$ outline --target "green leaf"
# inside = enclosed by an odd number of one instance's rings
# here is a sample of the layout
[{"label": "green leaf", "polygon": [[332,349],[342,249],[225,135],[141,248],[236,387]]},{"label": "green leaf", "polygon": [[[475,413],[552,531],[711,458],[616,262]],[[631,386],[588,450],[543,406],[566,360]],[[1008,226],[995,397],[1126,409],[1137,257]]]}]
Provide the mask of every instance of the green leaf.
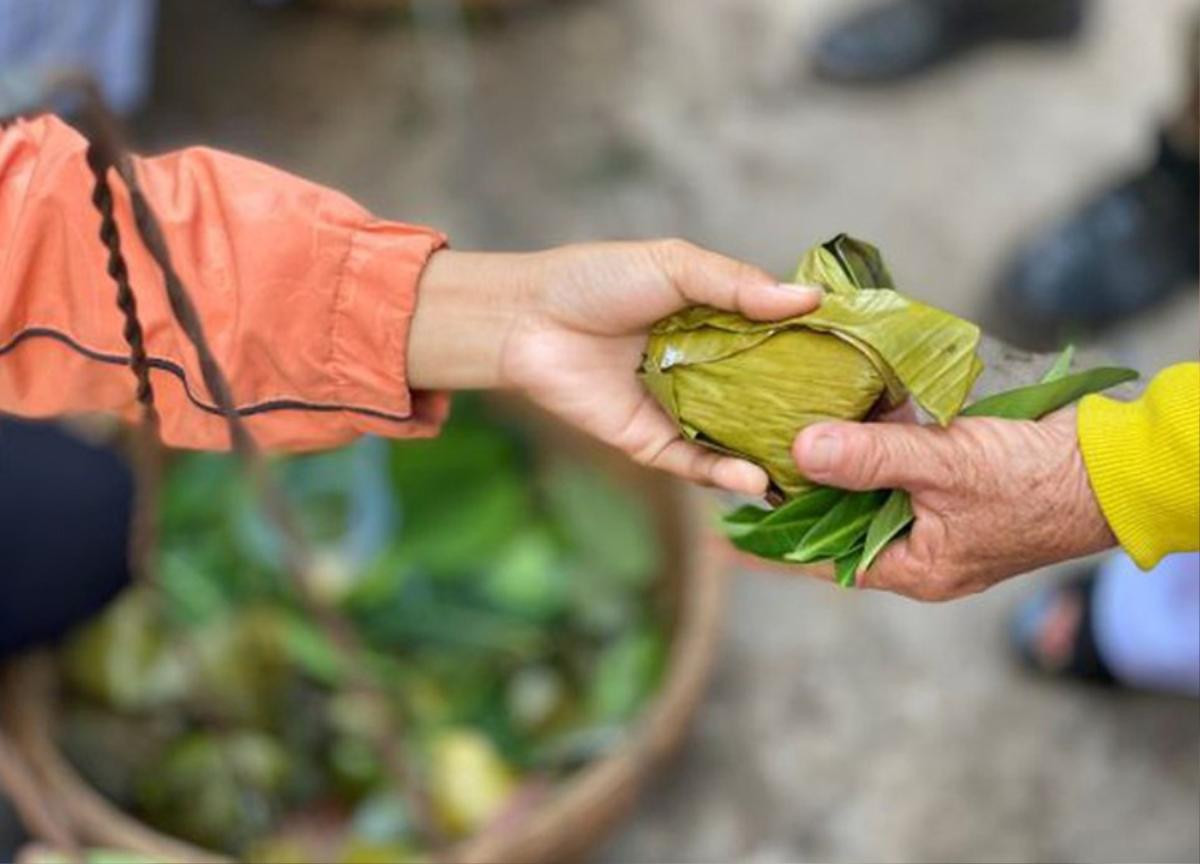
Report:
[{"label": "green leaf", "polygon": [[566,548],[614,581],[631,586],[645,585],[657,573],[658,551],[653,530],[653,517],[645,503],[629,495],[600,470],[561,459],[550,465],[541,487],[555,528]]},{"label": "green leaf", "polygon": [[1049,383],[1063,378],[1069,373],[1075,350],[1074,344],[1069,344],[1050,367],[1039,383]]},{"label": "green leaf", "polygon": [[[726,534],[738,549],[767,558],[779,559],[795,549],[810,529],[849,493],[828,487],[813,487],[773,511],[742,507],[724,520]],[[759,519],[755,524],[749,521],[755,518]],[[750,510],[762,515],[756,517]]]},{"label": "green leaf", "polygon": [[[823,516],[847,494],[844,490],[823,486],[815,486],[790,499],[774,510],[761,511],[766,515],[759,523],[760,527],[811,518],[818,518]],[[730,516],[737,515],[738,511]],[[749,518],[746,514],[743,519]]]},{"label": "green leaf", "polygon": [[843,233],[823,244],[822,248],[834,254],[847,277],[861,290],[871,290],[876,289],[895,290],[895,284],[877,248],[871,244]]},{"label": "green leaf", "polygon": [[721,522],[725,535],[731,539],[751,532],[766,518],[776,511],[748,504],[721,516]]},{"label": "green leaf", "polygon": [[851,276],[845,268],[835,248],[837,237],[827,243],[812,247],[805,252],[800,261],[793,277],[793,281],[799,284],[816,285],[822,286],[834,294],[852,295],[858,290]]},{"label": "green leaf", "polygon": [[600,723],[627,721],[635,716],[654,689],[660,677],[665,656],[665,647],[660,633],[649,627],[638,627],[604,648],[597,658],[587,697],[587,711],[590,720]]},{"label": "green leaf", "polygon": [[819,517],[815,516],[759,525],[754,531],[739,536],[731,535],[730,539],[734,546],[740,550],[765,558],[778,559],[795,549],[810,529],[815,525]]},{"label": "green leaf", "polygon": [[914,517],[909,494],[903,490],[893,490],[882,506],[876,511],[868,529],[861,558],[857,565],[857,573],[864,573],[884,547],[912,522]]},{"label": "green leaf", "polygon": [[1036,420],[1089,394],[1102,391],[1137,378],[1139,373],[1131,369],[1116,367],[1100,367],[1048,381],[995,394],[975,402],[962,412],[962,416],[983,416],[1010,419]]},{"label": "green leaf", "polygon": [[479,586],[484,597],[495,607],[520,619],[548,620],[566,608],[571,587],[570,583],[571,575],[563,564],[559,548],[550,532],[531,528],[514,537],[497,556],[493,565],[482,579]]},{"label": "green leaf", "polygon": [[835,580],[839,586],[846,588],[853,587],[856,581],[856,575],[860,570],[860,564],[864,550],[860,548],[835,559]]},{"label": "green leaf", "polygon": [[981,368],[976,355],[980,332],[976,325],[936,308],[905,297],[893,291],[859,291],[852,295],[828,294],[819,308],[796,320],[804,326],[815,330],[829,332],[868,352],[866,356],[880,360],[889,376],[897,379],[916,401],[942,424],[948,423],[962,406]]},{"label": "green leaf", "polygon": [[400,543],[404,563],[428,568],[436,573],[459,574],[468,573],[493,558],[532,517],[532,499],[529,486],[516,475],[504,472],[459,484],[459,506],[443,508],[444,501],[429,507],[443,517],[435,523],[429,519],[424,500],[414,495],[405,495]]},{"label": "green leaf", "polygon": [[889,493],[886,490],[849,493],[811,527],[793,551],[784,556],[787,560],[808,563],[829,558],[837,558],[862,545],[866,532],[875,513]]},{"label": "green leaf", "polygon": [[273,614],[278,630],[279,645],[286,657],[313,679],[328,686],[335,686],[343,682],[346,672],[344,657],[339,648],[323,630],[305,616],[280,610]]}]

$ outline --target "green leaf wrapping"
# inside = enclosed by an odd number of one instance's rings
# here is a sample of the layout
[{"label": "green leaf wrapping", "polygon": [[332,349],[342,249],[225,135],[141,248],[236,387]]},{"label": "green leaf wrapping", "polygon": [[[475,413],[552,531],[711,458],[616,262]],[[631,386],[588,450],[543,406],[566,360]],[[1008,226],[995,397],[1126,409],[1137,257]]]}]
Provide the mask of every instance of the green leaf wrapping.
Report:
[{"label": "green leaf wrapping", "polygon": [[852,237],[843,233],[822,245],[822,248],[834,254],[841,266],[842,270],[859,290],[879,289],[895,290],[894,281],[877,248],[870,244]]},{"label": "green leaf wrapping", "polygon": [[935,308],[887,291],[861,291],[850,297],[839,295],[826,297],[821,307],[801,319],[810,329],[825,331],[851,342],[865,352],[871,352],[908,394],[943,425],[948,423],[964,403],[982,367],[976,356],[980,335],[977,327]]},{"label": "green leaf wrapping", "polygon": [[643,382],[686,437],[720,451],[742,456],[764,467],[776,488],[789,498],[813,487],[796,469],[789,450],[798,431],[819,420],[862,420],[879,404],[897,404],[910,395],[940,422],[947,422],[961,406],[982,367],[975,353],[980,334],[975,325],[889,290],[893,281],[874,247],[843,234],[805,254],[796,275],[798,281],[823,285],[828,290],[821,307],[810,314],[776,322],[750,321],[735,313],[695,306],[660,321],[651,332],[641,372]]}]

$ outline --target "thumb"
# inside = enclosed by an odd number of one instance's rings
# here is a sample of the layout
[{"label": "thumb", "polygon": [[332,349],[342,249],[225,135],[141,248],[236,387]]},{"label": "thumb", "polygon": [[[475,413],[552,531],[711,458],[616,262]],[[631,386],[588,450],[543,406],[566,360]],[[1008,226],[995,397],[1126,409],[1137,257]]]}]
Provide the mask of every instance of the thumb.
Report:
[{"label": "thumb", "polygon": [[764,271],[751,265],[679,240],[668,240],[658,244],[657,249],[662,266],[683,305],[702,304],[729,311],[735,311],[752,320],[769,321],[806,314],[819,306],[824,292],[820,287],[780,283]]},{"label": "thumb", "polygon": [[951,461],[947,456],[947,443],[942,430],[908,423],[837,423],[817,423],[802,430],[793,444],[793,456],[801,473],[814,482],[852,490],[890,488],[917,489],[940,485]]}]

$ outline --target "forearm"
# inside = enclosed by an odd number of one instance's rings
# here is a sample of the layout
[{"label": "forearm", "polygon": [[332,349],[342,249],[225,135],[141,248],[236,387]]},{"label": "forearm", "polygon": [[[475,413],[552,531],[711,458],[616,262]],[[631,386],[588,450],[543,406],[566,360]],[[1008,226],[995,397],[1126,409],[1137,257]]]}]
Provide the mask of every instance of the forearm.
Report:
[{"label": "forearm", "polygon": [[1049,562],[1079,557],[1110,549],[1117,545],[1117,539],[1106,519],[1089,476],[1077,436],[1077,408],[1070,407],[1042,422],[1059,426],[1064,441],[1061,446],[1062,472],[1061,513],[1057,514],[1062,521],[1064,542],[1061,550],[1052,550]]},{"label": "forearm", "polygon": [[408,342],[407,368],[410,386],[422,389],[491,389],[513,385],[506,370],[506,353],[519,323],[527,318],[535,305],[544,266],[542,253],[513,254],[464,252],[446,249],[433,254],[424,269],[417,290],[417,302]]}]

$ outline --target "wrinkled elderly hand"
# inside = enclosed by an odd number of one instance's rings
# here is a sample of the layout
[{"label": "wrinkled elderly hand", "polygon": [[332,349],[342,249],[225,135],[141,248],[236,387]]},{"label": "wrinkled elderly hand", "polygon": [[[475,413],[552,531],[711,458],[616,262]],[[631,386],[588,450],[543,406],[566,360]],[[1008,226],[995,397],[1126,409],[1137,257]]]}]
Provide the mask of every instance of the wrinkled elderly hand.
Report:
[{"label": "wrinkled elderly hand", "polygon": [[1031,569],[1109,548],[1116,543],[1093,494],[1077,442],[1074,407],[1037,422],[964,417],[945,429],[908,423],[835,423],[810,426],[797,437],[793,452],[801,471],[817,483],[852,489],[902,488],[910,492],[915,518],[911,533],[890,545],[859,580],[860,587],[885,590],[926,601],[948,600],[984,590],[995,583]]}]

